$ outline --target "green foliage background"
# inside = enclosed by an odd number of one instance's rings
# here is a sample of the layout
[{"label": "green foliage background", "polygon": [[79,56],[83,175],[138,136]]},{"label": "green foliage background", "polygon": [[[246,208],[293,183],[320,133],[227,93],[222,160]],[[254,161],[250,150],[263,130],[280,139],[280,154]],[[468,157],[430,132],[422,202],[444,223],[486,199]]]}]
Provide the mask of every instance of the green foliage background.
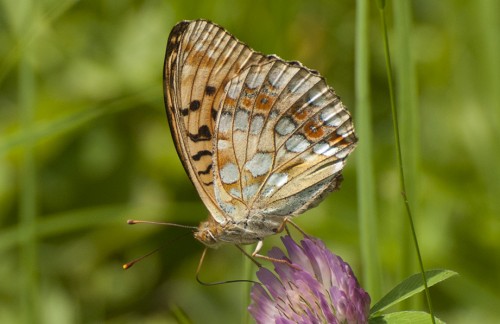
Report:
[{"label": "green foliage background", "polygon": [[[170,1],[148,0],[140,1],[2,0],[0,8],[0,323],[65,323],[157,323],[174,322],[184,316],[197,323],[235,323],[244,319],[248,287],[241,283],[205,288],[193,279],[202,248],[185,230],[146,225],[126,226],[128,218],[147,219],[195,225],[208,215],[182,168],[171,139],[163,107],[162,72],[164,52],[169,31],[180,20],[202,18],[213,20],[260,52],[277,54],[287,60],[297,60],[323,74],[357,118],[354,98],[355,1]],[[498,143],[500,132],[500,4],[494,0],[422,0],[412,2],[411,54],[418,80],[413,89],[418,109],[416,139],[417,155],[412,157],[416,172],[411,184],[418,234],[426,268],[450,268],[461,275],[431,289],[436,315],[449,323],[493,322],[500,317],[500,152]],[[387,291],[406,276],[417,271],[417,266],[405,267],[406,261],[416,259],[413,250],[407,248],[408,230],[399,191],[381,34],[376,6],[373,1],[369,20],[374,164],[378,230],[382,293]],[[359,276],[367,270],[361,263],[357,214],[356,164],[353,156],[347,166],[342,190],[331,195],[325,202],[296,220],[305,231],[326,241],[330,248],[349,262]],[[242,278],[244,259],[232,246],[210,252],[200,275],[206,282]],[[166,247],[126,272],[121,269],[121,264],[160,246]],[[395,61],[397,70],[397,38],[391,33]],[[265,249],[279,243],[275,237],[266,240]],[[418,299],[410,307],[426,309]],[[390,27],[397,17],[389,15]]]}]

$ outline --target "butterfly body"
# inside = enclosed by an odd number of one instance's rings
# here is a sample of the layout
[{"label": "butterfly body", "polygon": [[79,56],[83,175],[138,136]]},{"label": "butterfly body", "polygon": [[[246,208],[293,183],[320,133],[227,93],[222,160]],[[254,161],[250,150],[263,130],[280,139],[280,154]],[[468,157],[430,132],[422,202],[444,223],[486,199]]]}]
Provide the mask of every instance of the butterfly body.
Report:
[{"label": "butterfly body", "polygon": [[263,220],[261,217],[249,217],[243,220],[231,220],[221,223],[215,222],[211,216],[209,216],[209,220],[201,223],[194,235],[195,238],[206,245],[212,247],[217,247],[225,243],[232,244],[252,244],[257,242],[268,236],[275,234],[278,230],[283,221],[283,219],[273,221],[268,219]]},{"label": "butterfly body", "polygon": [[267,56],[254,51],[219,26],[204,20],[181,22],[174,27],[168,41],[164,75],[165,102],[171,130],[178,153],[187,172],[210,213],[208,221],[201,223],[195,238],[209,246],[217,246],[222,243],[247,244],[257,242],[279,231],[286,219],[297,215],[318,204],[330,192],[338,188],[342,179],[341,173],[348,155],[354,148],[357,140],[350,116],[334,91],[317,72],[308,69],[296,62],[287,62],[274,55]]}]

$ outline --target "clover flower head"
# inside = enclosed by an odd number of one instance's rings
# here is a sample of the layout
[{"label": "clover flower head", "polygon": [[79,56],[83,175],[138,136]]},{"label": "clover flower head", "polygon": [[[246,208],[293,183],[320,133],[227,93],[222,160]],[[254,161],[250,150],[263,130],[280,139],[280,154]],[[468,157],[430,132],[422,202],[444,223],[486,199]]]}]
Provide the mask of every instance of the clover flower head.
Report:
[{"label": "clover flower head", "polygon": [[273,261],[276,274],[263,267],[258,270],[257,276],[263,285],[255,284],[252,288],[251,296],[252,302],[248,310],[258,323],[367,323],[370,303],[370,297],[360,286],[349,265],[338,256],[329,251],[321,240],[307,236],[298,244],[289,236],[283,236],[282,240],[287,251],[288,258],[281,249],[275,247],[270,250],[268,255],[272,258],[277,260],[286,259],[290,264]]}]

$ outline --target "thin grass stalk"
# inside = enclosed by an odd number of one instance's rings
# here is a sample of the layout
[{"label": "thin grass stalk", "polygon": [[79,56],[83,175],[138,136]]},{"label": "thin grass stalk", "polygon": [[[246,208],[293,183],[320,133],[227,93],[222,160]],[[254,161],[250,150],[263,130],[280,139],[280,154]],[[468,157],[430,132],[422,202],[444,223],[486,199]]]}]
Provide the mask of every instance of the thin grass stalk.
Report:
[{"label": "thin grass stalk", "polygon": [[364,287],[370,294],[373,300],[377,300],[381,294],[381,278],[377,244],[377,232],[375,188],[375,179],[373,167],[373,143],[372,118],[370,102],[369,61],[369,0],[357,0],[356,6],[355,63],[355,86],[356,126],[357,133],[360,139],[356,153],[356,159],[358,173],[357,184],[358,195],[360,238],[362,261],[364,266],[363,279]]},{"label": "thin grass stalk", "polygon": [[401,192],[403,199],[410,227],[413,240],[417,254],[420,269],[423,279],[428,309],[431,316],[432,323],[435,323],[431,300],[425,273],[425,269],[421,255],[411,210],[407,195],[401,148],[400,134],[397,110],[396,111],[392,74],[393,76],[392,67],[386,19],[385,14],[385,1],[382,0],[377,1],[379,9],[383,35],[385,51],[386,70],[388,82],[392,117],[398,165]]},{"label": "thin grass stalk", "polygon": [[[27,141],[24,145],[22,151],[22,156],[20,168],[20,204],[19,208],[20,238],[21,244],[20,255],[21,283],[20,295],[21,301],[21,313],[25,323],[35,323],[39,322],[39,300],[37,268],[38,270],[36,227],[36,170],[33,141]],[[29,134],[33,125],[34,113],[34,97],[35,89],[34,72],[26,52],[22,57],[18,69],[18,80],[19,108],[21,125],[23,130]]]},{"label": "thin grass stalk", "polygon": [[[395,1],[393,14],[395,27],[396,45],[395,58],[397,67],[396,72],[396,95],[398,107],[405,107],[400,112],[400,117],[399,121],[401,133],[401,145],[404,149],[402,155],[406,180],[406,188],[407,198],[412,208],[413,215],[418,218],[419,213],[417,200],[419,196],[418,187],[418,170],[419,152],[420,144],[418,140],[419,128],[419,119],[417,97],[417,85],[415,68],[411,53],[411,23],[412,19],[411,10],[411,2],[407,0]],[[406,222],[402,219],[398,218],[399,226],[403,244],[400,251],[401,257],[401,277],[406,277],[415,272],[414,269],[417,265],[414,256],[414,249],[411,238],[408,231]],[[403,309],[418,308],[421,301],[420,299],[406,299],[401,306]]]},{"label": "thin grass stalk", "polygon": [[[248,280],[253,280],[253,263],[249,258],[242,254],[243,260],[243,268],[244,278]],[[244,309],[246,310],[250,304],[251,300],[250,294],[252,285],[250,284],[243,284],[243,293]],[[251,323],[250,314],[248,311],[244,311],[243,314],[242,323],[246,324]],[[255,247],[253,245],[249,245],[244,247],[245,251],[251,255]]]}]

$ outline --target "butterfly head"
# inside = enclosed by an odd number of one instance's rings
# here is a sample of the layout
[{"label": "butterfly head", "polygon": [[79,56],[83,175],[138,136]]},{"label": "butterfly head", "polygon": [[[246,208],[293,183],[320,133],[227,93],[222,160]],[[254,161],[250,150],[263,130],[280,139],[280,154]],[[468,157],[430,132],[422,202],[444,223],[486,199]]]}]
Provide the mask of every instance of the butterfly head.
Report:
[{"label": "butterfly head", "polygon": [[208,247],[215,248],[219,247],[223,243],[217,238],[219,238],[223,229],[220,224],[216,222],[210,217],[208,221],[203,222],[199,225],[198,229],[194,234],[195,239],[196,239]]}]

